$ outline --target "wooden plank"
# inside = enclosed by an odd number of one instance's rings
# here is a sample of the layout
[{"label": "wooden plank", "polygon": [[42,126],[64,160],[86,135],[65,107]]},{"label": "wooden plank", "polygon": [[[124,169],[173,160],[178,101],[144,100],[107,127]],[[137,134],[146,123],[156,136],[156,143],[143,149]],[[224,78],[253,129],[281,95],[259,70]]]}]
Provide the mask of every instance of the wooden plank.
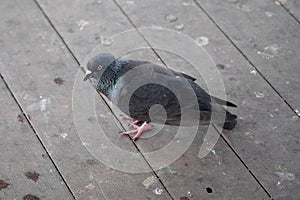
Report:
[{"label": "wooden plank", "polygon": [[[232,133],[228,133],[227,137],[240,156],[258,179],[273,196],[277,198],[297,199],[299,195],[297,188],[299,188],[299,182],[296,177],[298,173],[297,166],[299,165],[298,142],[299,119],[289,108],[285,103],[264,80],[238,51],[215,26],[207,16],[193,3],[183,3],[176,1],[165,3],[156,0],[155,4],[144,1],[135,2],[134,6],[128,5],[122,1],[118,1],[128,15],[138,27],[143,26],[157,26],[169,28],[176,30],[176,25],[184,24],[183,32],[195,39],[201,36],[208,38],[209,43],[205,47],[209,54],[217,64],[224,64],[221,70],[226,88],[228,98],[234,102],[239,106],[237,111],[240,119],[236,128]],[[177,21],[171,23],[164,19],[168,14],[173,14],[178,18]],[[165,56],[160,51],[160,55],[168,62],[173,60]],[[171,66],[178,66],[175,59]],[[205,3],[211,7],[220,7],[217,5],[211,6],[209,2]],[[223,21],[227,20],[226,15],[221,16]],[[195,70],[189,74],[198,74]],[[156,5],[165,5],[168,10],[161,6]],[[241,36],[241,42],[246,37]],[[233,12],[231,8],[227,12]],[[246,20],[245,25],[250,24]],[[268,43],[268,37],[264,42]],[[232,23],[236,20],[231,19]]]},{"label": "wooden plank", "polygon": [[276,0],[275,3],[279,5],[279,4],[285,7],[288,11],[289,12],[290,12],[293,17],[295,17],[299,24],[300,18],[300,1],[298,0]]},{"label": "wooden plank", "polygon": [[260,72],[291,106],[295,111],[300,109],[300,92],[299,80],[298,78],[300,74],[299,67],[300,30],[300,24],[294,19],[280,6],[271,1],[239,1],[234,3],[227,1],[221,1],[215,0],[213,1],[199,0],[199,4],[205,9],[212,18],[243,53],[254,65]]},{"label": "wooden plank", "polygon": [[[200,133],[199,138],[191,147],[191,150],[184,156],[178,160],[175,164],[168,168],[159,171],[160,176],[169,191],[171,191],[172,196],[177,199],[185,197],[193,199],[205,198],[216,199],[226,196],[228,198],[237,198],[241,196],[250,196],[260,198],[267,198],[267,196],[260,187],[251,177],[239,161],[225,144],[224,142],[220,141],[215,151],[223,155],[217,156],[210,154],[206,161],[197,159],[199,145],[202,140]],[[86,44],[91,50],[98,42],[92,39],[94,35],[104,36],[120,32],[124,30],[132,28],[128,22],[126,22],[125,17],[115,10],[115,6],[109,1],[102,1],[100,5],[90,2],[65,3],[72,6],[67,10],[63,7],[57,8],[57,1],[47,2],[40,1],[41,5],[59,32],[77,57],[82,61],[88,51],[84,52],[81,44]],[[137,142],[140,149],[144,151],[151,150],[158,148],[166,142],[172,135],[172,130],[169,130],[169,134],[167,131],[163,132],[162,136],[168,135],[164,138],[159,137],[159,142],[155,139],[144,139]],[[130,56],[136,58],[141,58],[157,62],[157,58],[152,56],[154,54],[148,51],[144,51]],[[74,29],[74,22],[81,19],[85,20],[90,24],[84,27],[83,31],[73,31],[70,34],[70,29]],[[206,187],[213,187],[213,194],[207,194]],[[115,22],[120,25],[111,27],[111,22]],[[62,22],[62,19],[68,19],[69,24]],[[145,20],[142,13],[137,14]],[[84,40],[79,43],[76,39]],[[214,161],[206,163],[210,159]],[[204,171],[201,175],[199,170]],[[135,39],[140,42],[140,38]],[[210,170],[214,168],[214,173]],[[98,27],[101,27],[101,33]],[[91,12],[87,12],[88,8]],[[189,194],[194,197],[189,197]],[[158,13],[154,12],[153,15]]]},{"label": "wooden plank", "polygon": [[[77,73],[82,73],[74,59],[70,54],[56,33],[48,23],[41,11],[33,1],[6,1],[1,3],[0,10],[2,14],[1,25],[2,36],[1,47],[6,50],[0,52],[1,64],[1,72],[23,109],[30,118],[33,126],[58,168],[65,178],[72,191],[78,199],[171,199],[165,191],[157,195],[154,190],[164,188],[155,176],[147,187],[142,183],[154,173],[134,174],[124,173],[110,168],[95,159],[82,143],[78,134],[73,120],[72,99],[73,86]],[[109,133],[117,133],[120,129],[109,110],[102,101],[97,104],[103,115],[101,119],[106,126],[102,128]],[[119,147],[129,151],[138,152],[128,138],[121,138],[120,134],[115,134],[113,139]],[[85,123],[92,123],[97,120],[92,113],[90,118],[86,119]],[[146,164],[144,160],[141,164]]]},{"label": "wooden plank", "polygon": [[0,79],[0,104],[2,105],[0,111],[0,138],[1,136],[0,144],[1,151],[0,160],[0,199],[22,199],[26,196],[31,195],[37,197],[34,199],[73,199],[72,195],[69,191],[56,169],[31,128],[22,112],[12,97],[2,79]]}]

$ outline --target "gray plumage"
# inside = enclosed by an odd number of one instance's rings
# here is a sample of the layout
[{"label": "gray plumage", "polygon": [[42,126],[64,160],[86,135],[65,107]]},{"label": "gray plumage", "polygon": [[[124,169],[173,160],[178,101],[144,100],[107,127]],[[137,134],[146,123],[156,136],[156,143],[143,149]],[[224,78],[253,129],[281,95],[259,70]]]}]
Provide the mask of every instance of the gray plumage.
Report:
[{"label": "gray plumage", "polygon": [[[195,125],[195,123],[204,124],[208,124],[211,120],[211,115],[212,111],[217,114],[217,118],[213,119],[212,123],[218,124],[222,124],[224,128],[230,130],[234,128],[237,122],[236,120],[237,116],[232,114],[222,106],[236,107],[237,105],[209,95],[195,82],[196,79],[188,75],[169,69],[164,68],[152,63],[146,61],[130,60],[124,60],[116,59],[113,55],[105,53],[96,56],[89,60],[87,64],[88,72],[83,80],[91,78],[95,80],[95,86],[97,91],[102,93],[124,112],[128,115],[137,120],[151,122],[163,123],[171,125]],[[162,106],[166,113],[166,117],[160,114],[159,108],[154,109],[153,112],[158,114],[150,115],[149,108],[157,103]],[[183,123],[182,118],[182,112],[189,113],[188,118]],[[197,102],[186,105],[180,105],[181,100],[188,102]],[[191,100],[191,94],[193,92],[195,100]],[[198,119],[200,114],[200,120],[196,122],[193,120]],[[177,91],[172,91],[168,85]],[[221,116],[223,112],[223,117],[218,118],[218,114]],[[131,86],[136,84],[140,87]]]}]

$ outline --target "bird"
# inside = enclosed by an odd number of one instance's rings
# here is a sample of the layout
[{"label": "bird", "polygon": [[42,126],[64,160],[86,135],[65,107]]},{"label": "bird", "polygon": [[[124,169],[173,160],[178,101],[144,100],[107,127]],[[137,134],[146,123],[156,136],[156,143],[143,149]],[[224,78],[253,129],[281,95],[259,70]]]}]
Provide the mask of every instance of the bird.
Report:
[{"label": "bird", "polygon": [[[193,125],[198,122],[199,125],[212,123],[220,125],[225,129],[231,130],[237,125],[237,115],[231,114],[225,107],[238,107],[235,104],[210,95],[195,82],[196,78],[184,73],[179,72],[169,68],[163,67],[148,61],[138,60],[123,60],[114,56],[110,53],[100,53],[89,59],[86,66],[87,68],[83,81],[91,79],[96,91],[101,93],[107,97],[111,102],[127,115],[121,117],[134,121],[130,124],[135,130],[120,132],[124,135],[135,134],[132,140],[137,140],[143,132],[151,129],[150,122],[159,123],[176,126],[185,125]],[[211,122],[212,111],[218,114],[224,113],[224,117]],[[183,123],[181,118],[183,112],[188,113],[189,118]],[[153,112],[158,114],[151,115],[151,107],[156,104],[161,106],[156,108]],[[188,105],[180,105],[180,99],[189,101]],[[189,97],[191,92],[194,94],[195,101],[190,101]],[[174,92],[167,86],[168,84],[177,91]],[[165,115],[161,114],[161,109],[165,109]],[[136,83],[140,87],[130,87]]]}]

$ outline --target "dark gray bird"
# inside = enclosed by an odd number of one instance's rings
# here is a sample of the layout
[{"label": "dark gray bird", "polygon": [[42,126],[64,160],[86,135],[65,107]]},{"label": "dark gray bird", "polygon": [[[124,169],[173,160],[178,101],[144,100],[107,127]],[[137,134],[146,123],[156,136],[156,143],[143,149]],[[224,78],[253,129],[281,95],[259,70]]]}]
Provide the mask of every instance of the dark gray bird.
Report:
[{"label": "dark gray bird", "polygon": [[[106,96],[125,113],[130,116],[123,116],[126,118],[135,120],[131,125],[136,129],[122,134],[136,134],[133,138],[135,141],[141,135],[143,131],[151,129],[150,122],[164,123],[171,125],[195,125],[195,118],[198,124],[207,124],[212,123],[221,125],[225,129],[232,130],[235,126],[237,122],[237,116],[230,113],[222,106],[237,107],[233,103],[211,96],[202,89],[195,81],[196,79],[188,75],[168,69],[146,61],[116,59],[112,54],[106,53],[102,53],[95,56],[88,61],[86,74],[83,80],[93,79],[96,90]],[[182,116],[183,112],[188,113],[188,118],[183,121]],[[215,112],[216,117],[212,119],[212,112]],[[161,105],[150,111],[156,104]],[[165,115],[160,111],[165,109]],[[191,100],[192,94],[194,95],[194,100]]]}]

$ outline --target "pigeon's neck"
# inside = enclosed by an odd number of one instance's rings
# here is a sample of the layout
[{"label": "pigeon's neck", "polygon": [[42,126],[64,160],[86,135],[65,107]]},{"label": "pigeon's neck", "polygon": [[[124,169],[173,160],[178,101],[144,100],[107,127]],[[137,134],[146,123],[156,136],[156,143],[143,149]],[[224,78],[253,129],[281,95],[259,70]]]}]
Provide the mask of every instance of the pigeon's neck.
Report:
[{"label": "pigeon's neck", "polygon": [[117,59],[105,70],[97,85],[97,90],[107,96],[110,92],[110,91],[114,90],[118,81],[120,77],[120,73],[122,66],[122,61]]},{"label": "pigeon's neck", "polygon": [[112,69],[116,71],[117,72],[121,70],[122,66],[122,61],[117,59],[116,58],[112,64]]}]

